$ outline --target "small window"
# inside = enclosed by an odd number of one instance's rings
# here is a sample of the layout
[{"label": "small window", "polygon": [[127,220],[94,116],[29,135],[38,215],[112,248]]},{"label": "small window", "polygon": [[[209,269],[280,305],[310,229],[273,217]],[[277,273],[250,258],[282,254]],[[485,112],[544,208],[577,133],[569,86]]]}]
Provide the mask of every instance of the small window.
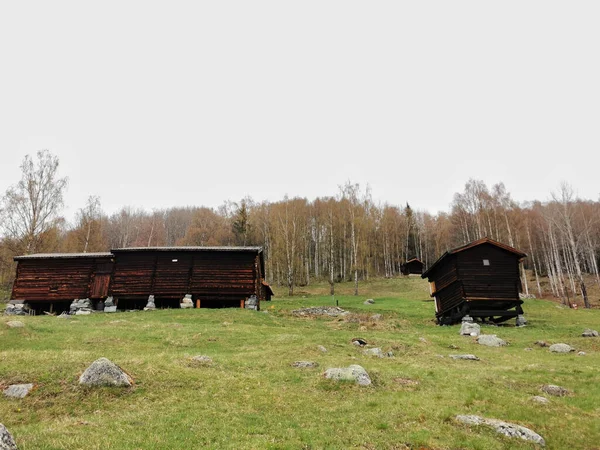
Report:
[{"label": "small window", "polygon": [[174,263],[178,262],[178,259],[172,259],[173,264]]},{"label": "small window", "polygon": [[490,261],[487,259],[483,259],[483,265],[486,266],[490,266]]}]

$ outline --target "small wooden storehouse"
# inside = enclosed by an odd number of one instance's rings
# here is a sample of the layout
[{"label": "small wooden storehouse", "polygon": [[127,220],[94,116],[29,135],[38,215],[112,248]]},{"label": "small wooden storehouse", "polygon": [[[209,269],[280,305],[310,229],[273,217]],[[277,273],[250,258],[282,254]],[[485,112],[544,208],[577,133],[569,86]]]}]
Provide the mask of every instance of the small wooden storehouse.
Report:
[{"label": "small wooden storehouse", "polygon": [[176,306],[185,295],[191,295],[196,307],[227,307],[240,306],[244,300],[254,295],[260,300],[270,300],[272,293],[270,286],[264,282],[264,257],[261,247],[147,247],[114,249],[115,263],[110,292],[120,306],[125,302],[132,302],[138,307],[147,300],[149,295],[154,295],[158,306]]},{"label": "small wooden storehouse", "polygon": [[418,258],[414,258],[409,260],[402,264],[400,268],[403,275],[407,275],[416,274],[420,276],[423,272],[424,267],[424,263],[417,259]]},{"label": "small wooden storehouse", "polygon": [[178,307],[184,296],[191,295],[195,307],[244,307],[244,301],[254,295],[259,300],[270,300],[273,292],[264,279],[264,255],[261,247],[155,247],[151,248],[123,248],[113,250],[109,253],[38,254],[14,257],[17,267],[11,298],[16,301],[26,301],[34,311],[65,311],[74,299],[90,299],[94,305],[110,296],[120,309],[135,309],[144,307],[150,295],[154,296],[157,307]]},{"label": "small wooden storehouse", "polygon": [[51,310],[55,307],[60,310],[68,309],[68,304],[75,299],[88,298],[94,300],[99,300],[107,297],[114,259],[113,253],[57,253],[55,254],[36,254],[14,257],[17,264],[16,275],[12,291],[11,299],[26,301],[33,310]]},{"label": "small wooden storehouse", "polygon": [[526,254],[509,246],[488,238],[484,238],[445,252],[421,277],[429,279],[431,296],[435,298],[436,317],[439,324],[449,324],[459,322],[466,315],[483,320],[502,322],[523,313],[519,296],[521,285],[519,270],[519,264],[525,258]]}]

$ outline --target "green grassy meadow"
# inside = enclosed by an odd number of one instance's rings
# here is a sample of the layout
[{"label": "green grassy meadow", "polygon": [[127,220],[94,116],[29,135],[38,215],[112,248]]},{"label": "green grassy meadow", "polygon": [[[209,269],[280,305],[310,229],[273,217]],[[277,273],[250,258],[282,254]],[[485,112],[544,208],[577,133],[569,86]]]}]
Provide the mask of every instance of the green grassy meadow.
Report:
[{"label": "green grassy meadow", "polygon": [[[262,304],[263,312],[235,309],[166,310],[80,316],[67,320],[49,316],[0,317],[0,388],[17,383],[36,383],[36,389],[21,401],[0,397],[0,420],[12,433],[21,449],[186,449],[205,448],[250,449],[535,449],[534,444],[503,437],[486,428],[469,428],[452,420],[456,414],[475,414],[517,423],[542,434],[549,449],[600,449],[600,338],[580,338],[585,327],[600,330],[600,310],[567,310],[548,300],[526,300],[524,307],[529,326],[517,329],[512,324],[498,327],[482,326],[482,334],[496,334],[511,344],[505,348],[489,348],[476,344],[472,338],[459,336],[459,326],[441,327],[434,325],[434,307],[425,281],[417,278],[402,278],[361,283],[359,296],[351,296],[352,284],[336,285],[339,306],[355,314],[341,318],[302,318],[291,315],[291,310],[309,306],[334,305],[326,284],[302,287],[294,298],[282,295]],[[91,362],[104,355],[127,371],[135,381],[134,388],[79,388],[78,377]],[[325,380],[322,375],[326,368],[360,364],[369,372],[374,384],[368,387]],[[551,397],[548,406],[530,401],[542,384],[558,384],[574,392],[568,397]],[[368,357],[350,343],[353,337],[362,337],[374,346],[393,351],[395,358]],[[588,354],[558,355],[533,344],[538,340],[567,343]],[[317,361],[318,369],[298,369],[290,366],[297,360]],[[474,353],[481,361],[451,360],[449,354]],[[213,364],[197,364],[190,359],[200,354],[213,357]],[[26,327],[11,329],[4,324],[10,320],[22,320]],[[369,319],[375,312],[384,315],[380,322]],[[362,305],[366,298],[375,298],[375,305]],[[318,350],[318,344],[327,347],[327,354]]]}]

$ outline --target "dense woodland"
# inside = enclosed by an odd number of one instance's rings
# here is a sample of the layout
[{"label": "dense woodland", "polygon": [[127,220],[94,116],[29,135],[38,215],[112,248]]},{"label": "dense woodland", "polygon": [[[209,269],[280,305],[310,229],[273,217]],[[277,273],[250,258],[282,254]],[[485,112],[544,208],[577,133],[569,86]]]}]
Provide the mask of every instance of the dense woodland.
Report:
[{"label": "dense woodland", "polygon": [[569,185],[560,185],[549,202],[533,201],[518,205],[502,183],[490,186],[479,180],[470,179],[462,191],[455,194],[449,211],[433,215],[412,205],[374,204],[368,187],[348,182],[340,187],[337,196],[313,199],[285,197],[277,202],[259,202],[248,197],[236,202],[227,201],[217,209],[202,207],[177,207],[149,212],[125,206],[111,216],[103,212],[100,197],[92,195],[78,211],[75,223],[68,223],[61,215],[67,182],[59,172],[59,160],[48,151],[41,151],[34,157],[26,157],[21,165],[22,179],[3,194],[0,206],[0,285],[9,288],[14,276],[13,256],[20,254],[55,252],[98,252],[122,247],[169,246],[264,246],[267,281],[292,296],[296,287],[327,280],[333,294],[336,282],[353,280],[357,294],[362,280],[374,277],[392,277],[400,275],[400,264],[413,257],[421,259],[427,268],[446,250],[486,236],[515,247],[529,254],[522,269],[534,275],[522,279],[524,293],[558,297],[568,304],[575,297],[589,307],[587,291],[591,282],[600,286],[598,271],[598,254],[600,250],[600,202],[579,200]]}]

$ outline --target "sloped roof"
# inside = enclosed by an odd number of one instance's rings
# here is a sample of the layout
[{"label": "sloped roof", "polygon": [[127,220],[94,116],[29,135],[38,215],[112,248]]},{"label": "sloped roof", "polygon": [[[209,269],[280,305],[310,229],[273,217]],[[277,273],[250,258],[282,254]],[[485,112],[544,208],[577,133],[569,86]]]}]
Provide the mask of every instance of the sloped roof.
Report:
[{"label": "sloped roof", "polygon": [[111,252],[147,252],[145,251],[154,252],[158,251],[161,252],[189,252],[210,251],[249,252],[258,253],[262,252],[263,248],[259,246],[216,246],[212,247],[194,246],[176,246],[174,247],[131,247],[112,249]]},{"label": "sloped roof", "polygon": [[109,252],[96,252],[94,253],[42,253],[26,255],[15,256],[13,259],[16,261],[22,260],[39,259],[60,259],[83,258],[89,258],[110,257],[115,256]]},{"label": "sloped roof", "polygon": [[467,244],[447,251],[436,261],[422,274],[422,278],[426,278],[431,271],[444,259],[449,256],[484,244],[489,244],[497,247],[505,251],[515,254],[521,260],[528,255],[512,247],[494,240],[490,238],[486,237],[481,239],[473,241]]}]

